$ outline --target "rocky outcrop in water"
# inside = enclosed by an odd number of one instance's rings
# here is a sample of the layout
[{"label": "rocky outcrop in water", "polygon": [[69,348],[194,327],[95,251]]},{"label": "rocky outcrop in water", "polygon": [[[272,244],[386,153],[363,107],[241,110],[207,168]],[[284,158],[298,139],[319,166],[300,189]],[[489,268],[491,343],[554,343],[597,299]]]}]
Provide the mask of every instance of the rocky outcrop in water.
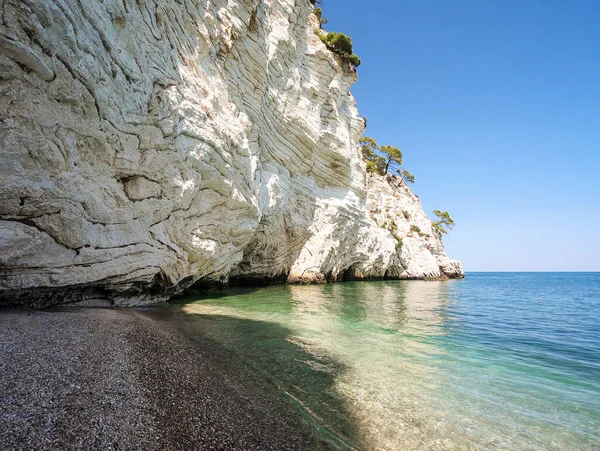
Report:
[{"label": "rocky outcrop in water", "polygon": [[[197,283],[262,281],[317,282],[340,279],[344,274],[360,278],[389,277],[421,278],[463,275],[458,265],[446,259],[440,239],[405,235],[402,247],[383,222],[394,220],[402,231],[406,228],[396,212],[419,203],[406,187],[381,180],[368,182],[356,143],[365,128],[349,89],[356,80],[355,72],[327,49],[315,33],[318,22],[306,0],[153,0],[61,1],[5,0],[0,11],[0,303],[52,304],[85,300],[122,304],[158,302]],[[429,236],[426,216],[415,213],[415,221]],[[380,203],[390,210],[376,212]]]}]

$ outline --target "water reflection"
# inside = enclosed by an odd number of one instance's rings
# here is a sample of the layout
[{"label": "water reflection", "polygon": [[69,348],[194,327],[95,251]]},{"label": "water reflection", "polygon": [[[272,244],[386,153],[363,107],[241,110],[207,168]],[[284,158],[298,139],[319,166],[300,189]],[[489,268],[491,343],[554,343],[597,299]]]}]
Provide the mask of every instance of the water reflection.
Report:
[{"label": "water reflection", "polygon": [[[449,300],[449,284],[444,282],[409,282],[346,283],[320,286],[295,286],[263,288],[248,294],[242,292],[219,297],[210,297],[182,306],[186,313],[214,319],[215,327],[210,327],[213,338],[225,344],[236,353],[263,367],[283,389],[343,439],[365,448],[389,449],[429,447],[444,449],[447,443],[469,445],[456,437],[447,442],[451,422],[443,421],[443,405],[428,398],[435,387],[444,381],[442,366],[434,363],[445,352],[437,344],[436,336],[447,333],[449,326],[443,312]],[[240,331],[240,326],[230,329],[223,327],[224,318],[256,322],[252,331]],[[264,325],[269,323],[283,327],[288,331],[285,337],[276,336]],[[235,338],[236,334],[244,336],[242,344]],[[325,381],[314,383],[325,376]],[[355,427],[347,425],[349,419]],[[287,346],[280,346],[283,339]]]},{"label": "water reflection", "polygon": [[[170,309],[176,312],[174,321],[224,347],[247,366],[262,375],[259,383],[291,399],[319,435],[323,434],[328,443],[342,448],[348,444],[365,449],[485,449],[577,450],[598,449],[600,425],[597,321],[600,278],[594,274],[585,302],[581,302],[582,277],[546,275],[481,275],[462,281],[438,282],[399,281],[395,282],[346,283],[321,286],[282,286],[228,292],[223,295],[191,299]],[[535,289],[523,292],[514,279],[537,280]]]},{"label": "water reflection", "polygon": [[[191,321],[184,328],[185,334],[196,334],[216,342],[232,353],[244,366],[259,374],[263,383],[278,391],[304,414],[305,420],[314,431],[319,442],[314,444],[316,450],[323,441],[336,448],[349,448],[351,443],[355,441],[357,434],[353,417],[335,390],[335,381],[336,375],[345,373],[344,365],[325,354],[315,352],[290,330],[282,319],[289,316],[290,310],[278,300],[266,299],[262,293],[261,298],[265,302],[263,314],[258,314],[255,303],[245,311],[239,304],[237,297],[232,298],[234,306],[204,303],[185,304],[182,309]],[[257,318],[264,317],[269,319],[264,321]]]},{"label": "water reflection", "polygon": [[443,410],[432,408],[431,400],[427,399],[433,388],[441,383],[444,378],[434,360],[445,352],[436,345],[435,335],[446,333],[448,327],[444,324],[443,307],[448,301],[448,284],[441,282],[414,282],[410,281],[344,285],[328,287],[289,287],[294,306],[293,317],[290,327],[310,345],[309,351],[327,355],[344,364],[345,371],[336,378],[336,390],[354,416],[358,426],[358,444],[368,448],[389,449],[431,447],[444,447],[444,434],[448,434],[447,427],[440,427],[439,422]]}]

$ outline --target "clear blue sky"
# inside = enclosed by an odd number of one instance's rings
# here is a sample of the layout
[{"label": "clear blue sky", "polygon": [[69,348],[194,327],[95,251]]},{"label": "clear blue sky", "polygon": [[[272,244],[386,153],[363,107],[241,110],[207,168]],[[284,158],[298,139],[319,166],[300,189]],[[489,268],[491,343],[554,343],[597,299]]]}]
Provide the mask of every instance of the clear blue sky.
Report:
[{"label": "clear blue sky", "polygon": [[433,209],[449,210],[458,225],[444,240],[450,257],[462,260],[467,271],[600,271],[600,0],[413,0],[405,1],[323,0],[324,16],[330,20],[325,29],[349,34],[363,63],[358,70],[360,79],[353,89],[361,114],[368,117],[367,134],[382,143],[400,147],[404,154],[404,166],[416,176],[414,188],[429,215]]}]

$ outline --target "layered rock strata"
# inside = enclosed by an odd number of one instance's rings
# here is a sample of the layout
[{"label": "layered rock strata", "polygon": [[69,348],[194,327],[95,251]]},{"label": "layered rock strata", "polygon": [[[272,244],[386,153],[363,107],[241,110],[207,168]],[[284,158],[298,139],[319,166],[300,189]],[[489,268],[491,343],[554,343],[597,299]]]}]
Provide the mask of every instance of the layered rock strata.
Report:
[{"label": "layered rock strata", "polygon": [[[421,278],[462,275],[458,264],[447,262],[440,239],[407,236],[402,247],[383,222],[400,218],[395,212],[378,213],[375,205],[388,204],[391,211],[415,200],[407,188],[382,180],[369,182],[356,144],[365,127],[349,89],[357,79],[355,72],[327,49],[315,33],[319,26],[308,0],[104,0],[5,0],[1,6],[0,40],[0,303],[52,304],[87,300],[116,304],[159,302],[195,284],[258,281],[319,282],[339,279],[345,274],[358,278],[393,277]],[[418,222],[426,232],[426,216],[418,214]]]}]

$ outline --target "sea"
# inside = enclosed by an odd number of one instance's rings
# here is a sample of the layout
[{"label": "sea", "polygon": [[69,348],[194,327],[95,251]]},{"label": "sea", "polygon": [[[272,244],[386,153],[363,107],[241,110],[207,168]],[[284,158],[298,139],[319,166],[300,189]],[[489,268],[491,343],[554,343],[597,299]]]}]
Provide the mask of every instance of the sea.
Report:
[{"label": "sea", "polygon": [[600,273],[468,273],[464,280],[347,282],[326,285],[237,288],[214,294],[182,298],[172,306],[241,365],[252,368],[266,386],[282,394],[303,416],[308,427],[333,448],[392,450],[496,449],[515,450],[600,450]]}]

